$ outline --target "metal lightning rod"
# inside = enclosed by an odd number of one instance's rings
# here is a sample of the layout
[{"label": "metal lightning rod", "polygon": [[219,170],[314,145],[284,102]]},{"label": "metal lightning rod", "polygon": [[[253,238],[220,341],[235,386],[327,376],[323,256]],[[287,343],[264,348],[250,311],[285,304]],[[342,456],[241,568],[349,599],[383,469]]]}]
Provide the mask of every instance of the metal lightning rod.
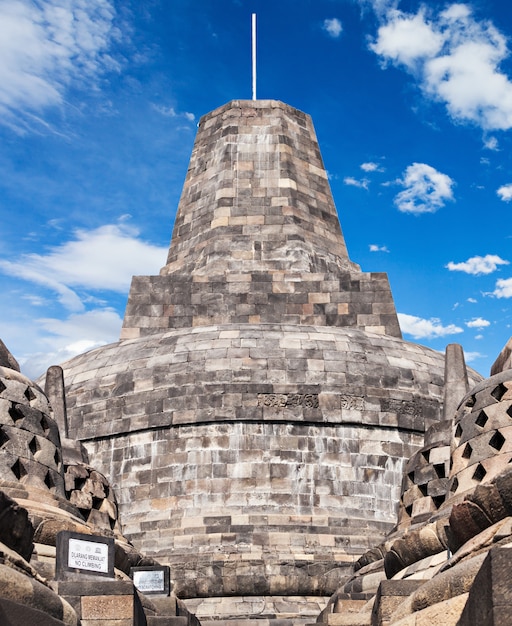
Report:
[{"label": "metal lightning rod", "polygon": [[256,15],[254,12],[252,15],[252,100],[256,100],[256,39]]}]

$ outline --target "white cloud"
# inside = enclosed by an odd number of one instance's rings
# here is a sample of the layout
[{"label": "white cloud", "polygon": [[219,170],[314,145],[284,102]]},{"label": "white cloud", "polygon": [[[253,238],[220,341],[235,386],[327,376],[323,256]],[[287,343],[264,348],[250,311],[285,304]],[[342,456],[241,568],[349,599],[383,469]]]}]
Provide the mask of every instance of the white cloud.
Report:
[{"label": "white cloud", "polygon": [[387,14],[387,23],[379,28],[376,42],[370,45],[370,49],[388,61],[405,65],[409,70],[414,70],[417,64],[426,59],[435,57],[443,47],[444,39],[441,33],[437,33],[427,21],[423,9],[416,15],[412,16],[397,10],[393,10]]},{"label": "white cloud", "polygon": [[415,339],[422,339],[426,338],[430,339],[459,333],[463,332],[463,329],[453,324],[447,326],[443,326],[438,318],[425,319],[402,313],[398,313],[399,324],[403,333],[410,335]]},{"label": "white cloud", "polygon": [[359,188],[368,189],[368,186],[370,181],[367,179],[363,179],[359,180],[354,178],[355,177],[345,177],[343,181],[345,185],[358,187]]},{"label": "white cloud", "polygon": [[451,271],[461,271],[468,274],[477,276],[482,275],[487,275],[497,270],[499,265],[508,265],[509,261],[504,260],[496,255],[487,255],[483,257],[479,256],[470,257],[467,261],[458,263],[449,262],[445,267]]},{"label": "white cloud", "polygon": [[512,278],[507,279],[499,279],[496,283],[496,287],[493,295],[499,298],[512,298]]},{"label": "white cloud", "polygon": [[323,29],[328,33],[330,37],[334,38],[338,38],[340,36],[343,29],[342,24],[340,20],[336,18],[331,18],[329,19],[325,19],[323,25]]},{"label": "white cloud", "polygon": [[498,140],[496,137],[492,136],[490,137],[485,138],[484,143],[484,147],[489,150],[494,151],[498,151],[499,149],[499,145]]},{"label": "white cloud", "polygon": [[477,300],[471,297],[468,297],[467,300],[467,302],[472,303],[477,303]]},{"label": "white cloud", "polygon": [[372,162],[365,162],[360,165],[360,167],[363,171],[368,172],[373,172],[375,171],[382,172],[385,170],[378,163]]},{"label": "white cloud", "polygon": [[450,116],[457,121],[474,123],[486,130],[505,130],[512,127],[512,83],[499,67],[509,55],[506,39],[490,21],[476,20],[468,4],[455,3],[438,14],[424,5],[415,15],[398,10],[392,4],[384,13],[381,6],[374,7],[381,21],[376,38],[370,47],[386,63],[390,62],[405,69],[413,75],[426,96],[444,103]]},{"label": "white cloud", "polygon": [[512,184],[507,184],[502,186],[497,190],[497,194],[501,199],[502,200],[506,202],[510,202],[512,199]]},{"label": "white cloud", "polygon": [[[485,357],[485,355],[475,351],[471,352],[464,352],[464,356],[466,363],[470,363],[481,358]],[[482,337],[475,337],[475,339],[480,338]]]},{"label": "white cloud", "polygon": [[45,287],[57,293],[59,300],[64,307],[72,311],[84,311],[83,298],[74,290],[78,288],[93,290],[108,290],[124,294],[128,289],[133,274],[153,274],[165,263],[167,248],[159,247],[140,240],[136,230],[122,223],[117,225],[106,225],[90,231],[76,230],[74,239],[53,248],[46,254],[27,254],[14,261],[0,260],[0,271],[8,275],[12,275]]},{"label": "white cloud", "polygon": [[179,117],[184,117],[187,121],[191,121],[191,122],[195,120],[195,115],[190,112],[179,113],[171,106],[152,104],[153,109],[162,115],[166,117],[174,118]]},{"label": "white cloud", "polygon": [[115,310],[107,308],[93,310],[79,314],[73,314],[63,320],[48,318],[35,320],[35,328],[30,329],[36,333],[31,346],[21,355],[17,355],[22,370],[26,375],[33,379],[41,375],[52,365],[59,364],[81,353],[118,340],[122,324],[122,320]]},{"label": "white cloud", "polygon": [[369,246],[369,250],[372,252],[384,252],[388,253],[389,251],[387,247],[385,246],[381,246],[374,244],[370,244]]},{"label": "white cloud", "polygon": [[46,107],[58,105],[63,102],[66,90],[71,84],[88,85],[94,84],[95,78],[106,70],[118,69],[118,65],[108,53],[113,40],[120,35],[114,26],[115,10],[110,0],[75,0],[71,3],[60,0],[46,0],[42,2],[33,2],[29,0],[3,0],[0,4],[0,119],[5,123],[24,116],[30,116]]},{"label": "white cloud", "polygon": [[466,326],[469,328],[476,328],[481,329],[490,326],[490,322],[489,321],[482,318],[474,318],[474,319],[468,322],[466,322]]},{"label": "white cloud", "polygon": [[434,168],[426,164],[420,163],[414,163],[407,167],[402,179],[398,181],[405,189],[395,197],[394,202],[400,211],[416,214],[435,212],[444,205],[446,201],[454,199],[452,189],[454,182],[449,176],[438,171]]},{"label": "white cloud", "polygon": [[173,118],[177,116],[177,114],[174,108],[170,106],[159,105],[153,104],[153,108],[162,115],[166,117],[169,117]]}]

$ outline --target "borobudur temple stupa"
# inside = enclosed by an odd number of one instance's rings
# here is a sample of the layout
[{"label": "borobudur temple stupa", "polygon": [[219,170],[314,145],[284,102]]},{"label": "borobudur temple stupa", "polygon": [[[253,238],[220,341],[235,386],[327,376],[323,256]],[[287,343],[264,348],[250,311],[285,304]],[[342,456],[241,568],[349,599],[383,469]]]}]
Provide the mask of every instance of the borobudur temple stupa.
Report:
[{"label": "borobudur temple stupa", "polygon": [[[311,623],[358,557],[381,541],[395,524],[404,463],[423,446],[425,430],[443,418],[445,356],[433,350],[402,339],[387,274],[364,272],[349,258],[310,116],[274,100],[232,101],[201,118],[176,218],[167,261],[159,275],[133,277],[120,340],[63,363],[66,384],[69,436],[83,442],[95,467],[109,478],[116,490],[123,533],[140,550],[171,566],[173,588],[202,620],[253,620],[279,614],[302,615],[291,624]],[[470,370],[471,385],[481,378]]]}]

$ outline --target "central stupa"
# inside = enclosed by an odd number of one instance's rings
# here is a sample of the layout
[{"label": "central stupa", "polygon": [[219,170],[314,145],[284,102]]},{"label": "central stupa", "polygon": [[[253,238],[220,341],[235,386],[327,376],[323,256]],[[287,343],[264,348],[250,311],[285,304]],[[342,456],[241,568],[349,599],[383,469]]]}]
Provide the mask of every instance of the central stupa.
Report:
[{"label": "central stupa", "polygon": [[110,478],[117,491],[123,532],[141,550],[170,565],[175,593],[187,599],[200,620],[286,617],[296,606],[307,624],[319,613],[319,604],[312,596],[329,596],[356,559],[385,536],[395,522],[404,462],[422,446],[425,429],[442,418],[444,358],[435,351],[402,340],[386,274],[362,272],[349,258],[310,117],[280,101],[233,101],[201,119],[180,203],[167,262],[158,276],[134,276],[119,342],[79,356],[64,364],[69,418],[69,436],[83,441],[94,465]]}]

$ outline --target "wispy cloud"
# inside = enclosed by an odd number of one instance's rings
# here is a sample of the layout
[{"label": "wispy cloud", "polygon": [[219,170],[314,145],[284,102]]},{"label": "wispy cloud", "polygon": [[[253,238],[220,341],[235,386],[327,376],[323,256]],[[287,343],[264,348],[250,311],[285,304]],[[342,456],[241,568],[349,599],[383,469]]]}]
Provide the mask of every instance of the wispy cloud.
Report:
[{"label": "wispy cloud", "polygon": [[429,339],[442,337],[455,334],[462,333],[463,329],[453,324],[443,326],[440,320],[436,318],[425,319],[407,314],[398,313],[399,324],[403,333],[410,335],[415,339]]},{"label": "wispy cloud", "polygon": [[484,319],[480,317],[481,318],[475,318],[465,323],[468,328],[474,328],[481,329],[490,326],[490,321]]},{"label": "wispy cloud", "polygon": [[[481,358],[485,357],[485,355],[476,351],[464,351],[464,356],[466,363],[471,363]],[[475,339],[480,338],[482,337],[475,337]]]},{"label": "wispy cloud", "polygon": [[26,346],[26,350],[22,355],[17,355],[22,369],[27,376],[35,378],[42,374],[49,366],[61,363],[81,353],[118,340],[123,319],[113,309],[104,308],[71,315],[65,319],[44,318],[35,320],[34,326],[30,330],[35,335],[31,337],[31,344]]},{"label": "wispy cloud", "polygon": [[385,246],[380,246],[376,244],[370,244],[369,246],[369,250],[372,252],[384,252],[389,253],[389,249]]},{"label": "wispy cloud", "polygon": [[86,289],[96,291],[106,290],[121,293],[128,291],[132,274],[152,274],[165,263],[167,249],[150,244],[141,240],[137,230],[124,224],[110,224],[91,230],[76,230],[74,239],[53,248],[46,254],[27,254],[14,261],[0,260],[0,271],[5,274],[18,277],[51,290],[58,294],[58,299],[66,309],[77,312],[84,310],[84,300],[76,289]]},{"label": "wispy cloud", "polygon": [[118,64],[110,53],[111,43],[121,36],[114,23],[116,14],[113,4],[108,0],[75,0],[71,3],[54,0],[39,2],[28,0],[3,0],[0,4],[0,121],[22,130],[46,107],[59,105],[64,101],[67,88],[72,84],[82,86],[94,86],[97,77],[105,71],[118,69]]},{"label": "wispy cloud", "polygon": [[361,179],[357,179],[353,177],[344,177],[343,181],[345,185],[352,186],[365,189],[367,190],[369,185],[369,180],[365,178]]},{"label": "wispy cloud", "polygon": [[445,267],[451,271],[460,271],[468,274],[477,276],[482,275],[487,275],[497,270],[499,265],[508,265],[509,261],[502,259],[497,255],[488,255],[482,256],[475,256],[468,259],[466,261],[457,263],[449,262]]},{"label": "wispy cloud", "polygon": [[171,106],[153,104],[152,106],[154,110],[155,110],[162,115],[166,117],[174,118],[179,117],[183,117],[189,121],[195,121],[195,115],[190,112],[179,113]]},{"label": "wispy cloud", "polygon": [[403,186],[404,190],[395,197],[394,203],[400,211],[415,214],[432,213],[443,207],[446,201],[453,200],[453,190],[454,182],[449,176],[438,171],[431,166],[423,163],[414,163],[405,170],[402,180],[396,181]]},{"label": "wispy cloud", "polygon": [[510,56],[505,36],[488,20],[477,20],[468,4],[453,3],[440,13],[424,4],[415,14],[397,10],[395,2],[375,1],[364,4],[371,4],[381,22],[376,36],[370,47],[382,60],[384,64],[389,63],[402,67],[412,75],[425,95],[430,98],[444,103],[450,116],[456,121],[475,123],[485,130],[505,130],[512,127],[512,82],[500,68],[504,61]]},{"label": "wispy cloud", "polygon": [[491,136],[484,139],[484,147],[489,150],[494,151],[498,151],[499,149],[499,144],[498,140],[495,136]]},{"label": "wispy cloud", "polygon": [[360,167],[363,171],[368,172],[376,172],[374,171],[383,172],[384,168],[377,163],[373,162],[365,162],[360,165]]},{"label": "wispy cloud", "polygon": [[324,20],[323,25],[323,30],[327,32],[329,36],[333,38],[337,38],[341,35],[343,28],[341,21],[337,18],[330,18]]}]

